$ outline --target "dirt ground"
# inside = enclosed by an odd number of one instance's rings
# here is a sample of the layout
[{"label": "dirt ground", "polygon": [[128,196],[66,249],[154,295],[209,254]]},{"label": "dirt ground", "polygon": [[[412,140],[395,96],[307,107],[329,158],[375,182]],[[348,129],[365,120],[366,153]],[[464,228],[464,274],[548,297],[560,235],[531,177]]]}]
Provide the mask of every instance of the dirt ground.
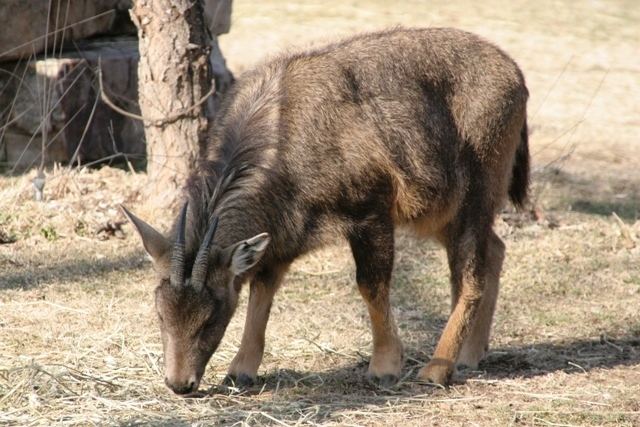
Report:
[{"label": "dirt ground", "polygon": [[[0,178],[0,257],[0,425],[316,425],[533,425],[556,426],[591,425],[640,425],[640,102],[640,6],[634,1],[563,2],[559,1],[348,1],[300,2],[235,0],[231,33],[220,40],[232,70],[238,74],[264,57],[295,45],[316,43],[361,31],[392,26],[454,26],[479,33],[503,47],[522,66],[530,88],[529,118],[534,166],[533,214],[505,213],[495,226],[508,247],[490,354],[477,371],[460,371],[450,389],[436,389],[414,381],[416,373],[430,357],[449,311],[448,271],[442,249],[399,232],[392,298],[407,356],[402,382],[391,390],[378,390],[364,380],[371,340],[365,307],[356,289],[351,255],[343,243],[304,257],[294,265],[273,307],[260,383],[244,391],[219,385],[240,342],[247,292],[221,346],[209,364],[201,388],[208,396],[190,400],[175,396],[163,385],[161,344],[152,304],[153,275],[137,237],[118,211],[117,204],[125,202],[147,219],[150,214],[138,196],[146,177],[118,169],[50,171],[43,202],[32,202],[30,175]],[[154,223],[167,226],[168,212]]]}]

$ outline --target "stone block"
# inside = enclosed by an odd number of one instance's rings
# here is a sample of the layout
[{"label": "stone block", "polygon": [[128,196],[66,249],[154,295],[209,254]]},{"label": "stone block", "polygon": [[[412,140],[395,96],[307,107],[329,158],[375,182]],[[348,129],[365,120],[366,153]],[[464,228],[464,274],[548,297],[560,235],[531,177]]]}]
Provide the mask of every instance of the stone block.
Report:
[{"label": "stone block", "polygon": [[2,0],[0,7],[0,62],[33,57],[47,49],[52,53],[55,45],[56,53],[60,51],[61,43],[78,40],[97,35],[135,34],[135,28],[129,19],[128,10],[131,4],[129,0]]},{"label": "stone block", "polygon": [[[45,146],[51,145],[53,151],[45,150],[45,163],[77,161],[84,163],[112,159],[114,154],[125,153],[133,159],[143,159],[145,154],[144,131],[142,123],[134,119],[121,115],[99,99],[98,66],[102,69],[104,88],[110,99],[120,107],[135,114],[139,114],[137,103],[137,68],[138,60],[137,41],[133,38],[126,40],[97,40],[79,43],[79,52],[64,54],[57,58],[39,59],[23,63],[4,64],[0,76],[0,128],[5,127],[6,131],[0,134],[0,152],[3,147],[10,171],[18,172],[29,168],[32,163],[38,166],[42,150],[42,131],[46,131]],[[20,151],[21,145],[31,160],[17,161],[16,153]],[[38,141],[29,143],[30,139]]]}]

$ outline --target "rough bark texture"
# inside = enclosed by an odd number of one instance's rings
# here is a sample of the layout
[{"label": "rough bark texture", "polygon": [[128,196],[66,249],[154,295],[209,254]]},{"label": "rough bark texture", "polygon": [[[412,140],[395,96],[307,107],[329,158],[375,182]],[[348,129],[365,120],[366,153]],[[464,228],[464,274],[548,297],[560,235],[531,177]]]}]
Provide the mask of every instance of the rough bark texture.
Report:
[{"label": "rough bark texture", "polygon": [[146,118],[145,129],[147,144],[147,171],[149,179],[146,194],[148,203],[160,208],[173,207],[177,201],[178,193],[190,169],[195,163],[200,143],[205,138],[207,126],[205,114],[206,103],[200,101],[210,91],[211,81],[208,58],[210,42],[203,20],[204,15],[200,1],[184,0],[135,0],[131,11],[132,19],[138,28],[140,59],[138,71],[139,85],[139,103],[142,116]]}]

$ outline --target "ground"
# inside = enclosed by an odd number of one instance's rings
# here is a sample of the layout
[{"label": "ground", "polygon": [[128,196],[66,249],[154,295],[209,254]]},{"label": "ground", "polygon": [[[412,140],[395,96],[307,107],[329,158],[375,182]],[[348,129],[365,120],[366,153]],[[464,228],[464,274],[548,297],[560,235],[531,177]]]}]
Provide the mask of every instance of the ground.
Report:
[{"label": "ground", "polygon": [[[30,175],[0,178],[0,243],[0,261],[0,425],[116,425],[307,424],[340,425],[640,425],[640,142],[640,63],[637,50],[640,37],[640,8],[634,1],[544,2],[508,1],[402,1],[248,2],[235,0],[232,32],[221,40],[223,50],[237,75],[265,56],[287,48],[365,30],[393,26],[455,26],[476,32],[504,47],[524,69],[530,91],[529,118],[534,166],[531,213],[505,212],[495,227],[508,245],[491,351],[478,370],[459,372],[452,387],[443,390],[415,382],[415,374],[430,357],[448,314],[449,294],[445,255],[436,245],[399,233],[392,297],[407,355],[401,383],[389,391],[369,386],[364,377],[372,343],[365,309],[355,285],[353,261],[342,243],[303,258],[294,265],[273,307],[260,383],[247,391],[219,386],[240,341],[247,292],[218,352],[212,357],[203,381],[204,398],[186,399],[174,395],[162,384],[162,351],[152,303],[153,273],[136,236],[115,207],[125,201],[146,219],[152,215],[139,198],[145,175],[107,167],[97,171],[57,169],[49,172],[44,202],[32,202]],[[154,222],[166,226],[170,216],[166,212]]]}]

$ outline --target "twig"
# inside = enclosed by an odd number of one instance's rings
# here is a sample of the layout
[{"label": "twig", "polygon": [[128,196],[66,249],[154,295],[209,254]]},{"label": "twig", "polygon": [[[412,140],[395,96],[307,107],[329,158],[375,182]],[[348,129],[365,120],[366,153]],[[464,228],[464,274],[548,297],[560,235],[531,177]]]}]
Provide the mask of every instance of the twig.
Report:
[{"label": "twig", "polygon": [[579,427],[578,425],[572,424],[561,424],[548,421],[542,418],[537,417],[533,417],[534,420],[540,422],[544,423],[546,425],[557,427]]},{"label": "twig", "polygon": [[305,275],[316,276],[321,276],[330,275],[342,272],[343,268],[339,269],[338,269],[323,271],[310,271],[303,269],[298,269],[299,272],[305,274]]},{"label": "twig", "polygon": [[[31,107],[25,109],[10,120],[7,121],[4,125],[0,126],[0,131],[4,131],[6,129],[12,124],[17,121],[30,111]],[[2,136],[0,134],[0,140],[2,140]],[[10,114],[7,116],[10,117]]]},{"label": "twig", "polygon": [[10,173],[14,173],[16,168],[19,164],[22,158],[30,146],[41,127],[45,126],[46,122],[49,118],[52,113],[57,107],[62,100],[84,72],[84,68],[74,79],[69,86],[58,99],[54,105],[51,108],[45,115],[40,122],[37,129],[31,137],[29,141],[16,162]]},{"label": "twig", "polygon": [[7,392],[0,399],[0,403],[2,403],[6,400],[21,387],[27,382],[26,378],[24,379],[18,383]]},{"label": "twig", "polygon": [[36,370],[36,371],[44,374],[48,376],[58,383],[59,385],[65,389],[71,394],[78,397],[78,393],[77,393],[72,390],[65,384],[55,375],[45,370],[40,366],[39,365],[35,365],[31,367]]},{"label": "twig", "polygon": [[561,411],[539,410],[519,410],[515,412],[518,414],[539,414],[562,415],[589,414],[594,415],[640,415],[640,411],[601,411],[590,411],[586,410],[580,411]]},{"label": "twig", "polygon": [[85,125],[79,142],[69,163],[71,167],[75,162],[80,150],[85,137],[87,133],[94,116],[98,102],[98,98],[96,98],[88,119]]},{"label": "twig", "polygon": [[115,111],[127,117],[144,122],[148,123],[154,126],[161,126],[165,124],[174,122],[182,118],[190,113],[195,109],[205,103],[209,97],[215,93],[215,85],[212,85],[212,89],[190,107],[184,108],[173,114],[160,118],[151,118],[129,112],[118,106],[109,98],[104,90],[102,76],[101,64],[99,59],[98,72],[100,99]]},{"label": "twig", "polygon": [[[25,65],[22,75],[19,79],[19,83],[15,93],[18,94],[22,88],[24,81],[28,68],[29,67]],[[7,115],[7,121],[12,116],[18,97],[14,96],[12,101],[10,107],[9,111]],[[0,141],[3,141],[6,130],[9,126],[3,127],[0,133]],[[0,71],[3,71],[11,75],[11,76],[15,78],[19,78],[16,73],[5,70],[0,69]],[[31,94],[34,99],[35,99],[34,93],[28,85],[23,85]],[[17,64],[15,70],[17,69]]]},{"label": "twig", "polygon": [[63,310],[87,315],[90,313],[86,311],[79,309],[68,307],[62,305],[47,301],[33,301],[31,302],[26,302],[22,304],[25,305],[36,305],[43,304],[47,305]]},{"label": "twig", "polygon": [[577,399],[563,395],[559,395],[543,393],[522,392],[516,391],[511,391],[510,394],[520,395],[532,398],[548,400],[564,401],[571,402],[577,402],[591,405],[608,407],[613,406],[607,403],[597,402]]},{"label": "twig", "polygon": [[[561,164],[567,160],[575,151],[577,144],[572,142],[574,136],[578,128],[585,120],[586,116],[601,88],[611,68],[608,68],[603,75],[598,85],[592,94],[587,104],[584,109],[580,118],[577,122],[563,132],[551,142],[543,147],[534,154],[534,156],[542,151],[566,134],[569,133],[569,137],[567,143],[560,150],[565,150],[567,146],[568,148],[565,153],[559,157],[550,161],[541,167],[537,168],[537,171],[544,171],[555,164]],[[542,186],[532,198],[533,205],[535,205],[547,187]]]},{"label": "twig", "polygon": [[566,362],[570,365],[580,369],[584,373],[586,374],[587,372],[583,367],[573,362],[570,361]]},{"label": "twig", "polygon": [[[0,68],[0,73],[4,73],[18,80],[19,80],[20,84],[16,90],[16,93],[20,91],[24,82],[25,77],[29,67],[25,63],[25,67],[22,73],[22,76],[18,76],[15,71],[18,69],[19,63],[15,67],[13,72],[11,71]],[[24,85],[25,89],[29,92],[32,98],[35,99],[36,95],[28,85]]]},{"label": "twig", "polygon": [[624,350],[621,346],[617,345],[609,340],[607,338],[604,334],[602,335],[601,336],[601,341],[606,344],[612,347],[621,353],[625,352],[624,351]]},{"label": "twig", "polygon": [[265,412],[261,411],[259,414],[276,423],[282,426],[289,427],[289,424],[287,424],[273,417]]},{"label": "twig", "polygon": [[337,351],[331,348],[318,343],[308,338],[304,337],[303,338],[304,340],[312,344],[322,351],[327,353],[339,355],[340,356],[358,360],[358,357],[340,352]]},{"label": "twig", "polygon": [[[576,124],[571,128],[571,132],[569,136],[569,139],[565,145],[566,146],[570,145],[577,129],[585,120],[587,114],[591,107],[605,80],[609,73],[610,68],[608,68],[603,75],[598,85],[592,94],[580,118]],[[576,144],[572,144],[565,155],[553,160],[546,164],[543,168],[544,169],[553,164],[564,161],[567,158],[573,153],[576,147]]]},{"label": "twig", "polygon": [[[61,135],[78,115],[78,114],[82,112],[82,107],[75,112],[72,117],[68,119],[64,125],[54,136],[50,138],[48,144],[47,142],[46,148],[47,148]],[[33,160],[32,160],[28,168],[26,169],[30,169],[34,165],[37,160],[37,158]],[[45,153],[41,153],[42,156]]]},{"label": "twig", "polygon": [[571,55],[561,71],[556,77],[556,78],[546,93],[543,99],[538,107],[531,117],[531,121],[536,117],[539,112],[549,96],[551,92],[555,87],[567,69],[569,65],[573,59],[574,55]]}]

